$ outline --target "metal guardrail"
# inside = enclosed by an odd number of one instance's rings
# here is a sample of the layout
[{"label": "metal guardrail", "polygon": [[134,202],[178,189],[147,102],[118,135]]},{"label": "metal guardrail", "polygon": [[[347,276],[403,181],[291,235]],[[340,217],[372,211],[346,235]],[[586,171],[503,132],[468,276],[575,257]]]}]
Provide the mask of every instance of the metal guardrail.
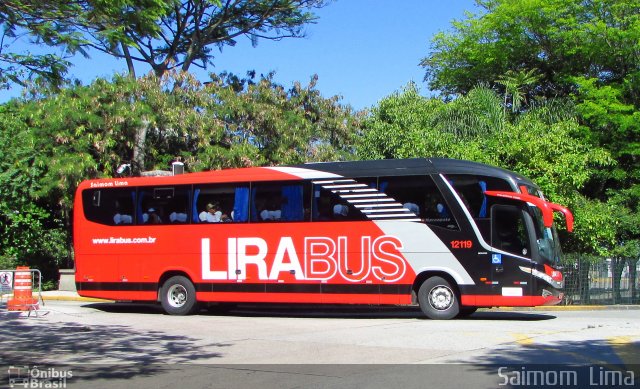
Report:
[{"label": "metal guardrail", "polygon": [[[40,305],[44,306],[44,301],[42,297],[42,276],[40,270],[36,269],[7,269],[5,270],[0,270],[0,309],[6,309],[9,296],[13,296],[15,289],[15,277],[16,273],[25,272],[29,272],[31,276],[32,295],[37,294],[37,298],[35,303],[26,303],[23,305],[19,305],[26,307],[28,312],[29,317],[33,311],[37,318]],[[3,301],[7,296],[7,302]],[[37,288],[35,282],[37,279]]]}]

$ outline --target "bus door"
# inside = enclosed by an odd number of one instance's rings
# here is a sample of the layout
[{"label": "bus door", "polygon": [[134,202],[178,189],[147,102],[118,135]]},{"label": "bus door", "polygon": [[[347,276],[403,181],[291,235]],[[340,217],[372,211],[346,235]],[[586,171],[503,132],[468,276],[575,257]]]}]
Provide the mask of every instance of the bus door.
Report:
[{"label": "bus door", "polygon": [[491,257],[491,271],[494,301],[496,305],[507,302],[512,298],[522,300],[522,296],[530,296],[532,288],[531,271],[522,271],[532,267],[532,247],[534,247],[535,237],[532,241],[534,230],[532,217],[520,207],[511,205],[494,205],[491,209],[491,245],[493,249]]}]

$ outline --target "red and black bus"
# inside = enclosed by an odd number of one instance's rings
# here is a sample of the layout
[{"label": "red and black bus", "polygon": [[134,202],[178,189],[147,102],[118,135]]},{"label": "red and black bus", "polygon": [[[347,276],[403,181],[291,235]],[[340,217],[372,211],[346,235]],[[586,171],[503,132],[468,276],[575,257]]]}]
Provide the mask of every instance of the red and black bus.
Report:
[{"label": "red and black bus", "polygon": [[90,180],[79,184],[75,201],[74,232],[77,292],[82,296],[131,301],[159,301],[167,313],[181,315],[194,312],[200,303],[233,303],[252,302],[354,304],[418,304],[428,318],[447,319],[472,313],[479,307],[554,305],[562,300],[563,277],[557,266],[562,252],[553,220],[556,210],[565,216],[567,229],[572,230],[573,220],[570,210],[545,200],[538,187],[527,178],[507,170],[474,162],[434,158],[317,163],[296,166],[244,168],[156,177],[132,177]]}]

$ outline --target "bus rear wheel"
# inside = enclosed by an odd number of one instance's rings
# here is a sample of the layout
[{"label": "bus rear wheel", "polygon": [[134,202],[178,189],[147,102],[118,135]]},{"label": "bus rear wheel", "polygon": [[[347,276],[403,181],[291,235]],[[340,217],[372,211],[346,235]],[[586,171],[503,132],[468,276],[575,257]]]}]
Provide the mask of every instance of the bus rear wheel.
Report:
[{"label": "bus rear wheel", "polygon": [[163,283],[161,290],[161,304],[166,313],[170,315],[187,315],[192,313],[197,309],[196,299],[196,295],[194,286],[189,279],[183,276],[173,276]]},{"label": "bus rear wheel", "polygon": [[441,277],[433,276],[424,281],[420,287],[418,293],[418,302],[423,313],[430,319],[445,320],[454,318],[460,313],[460,307],[458,299],[454,289],[448,281]]}]

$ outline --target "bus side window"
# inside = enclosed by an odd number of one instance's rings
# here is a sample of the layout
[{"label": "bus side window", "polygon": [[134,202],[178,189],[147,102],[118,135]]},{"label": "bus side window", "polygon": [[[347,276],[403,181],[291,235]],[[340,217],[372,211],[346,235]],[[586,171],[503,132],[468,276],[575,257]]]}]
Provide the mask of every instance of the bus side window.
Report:
[{"label": "bus side window", "polygon": [[296,221],[303,221],[309,219],[310,184],[305,182],[283,182],[281,183],[258,183],[253,185],[251,195],[251,222]]},{"label": "bus side window", "polygon": [[175,187],[149,187],[139,188],[136,208],[137,224],[175,224],[188,223],[188,213],[190,193],[190,187],[186,186],[177,186]]},{"label": "bus side window", "polygon": [[83,208],[85,216],[87,220],[106,225],[119,225],[117,226],[132,225],[134,218],[135,190],[129,189],[101,188],[103,189],[88,189],[83,191]]},{"label": "bus side window", "polygon": [[[312,221],[352,221],[367,220],[366,216],[355,206],[332,191],[324,188],[320,185],[314,183],[313,187],[312,212]],[[369,185],[366,181],[365,184]]]},{"label": "bus side window", "polygon": [[430,176],[389,176],[389,177],[379,177],[380,186],[379,190],[391,197],[422,220],[429,224],[450,229],[458,229],[458,226],[448,206],[435,183]]},{"label": "bus side window", "polygon": [[244,222],[248,221],[248,212],[249,190],[249,186],[221,185],[203,185],[195,187],[190,215],[192,222],[202,224],[224,222]]}]

